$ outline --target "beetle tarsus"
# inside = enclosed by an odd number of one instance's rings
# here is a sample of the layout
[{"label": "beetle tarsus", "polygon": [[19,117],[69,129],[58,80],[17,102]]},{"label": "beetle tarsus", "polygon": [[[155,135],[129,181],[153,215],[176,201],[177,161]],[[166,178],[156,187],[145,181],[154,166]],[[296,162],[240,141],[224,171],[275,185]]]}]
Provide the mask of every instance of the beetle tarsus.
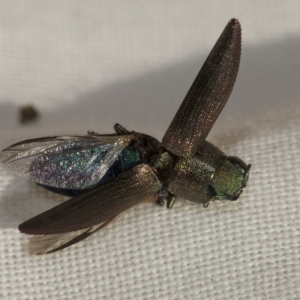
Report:
[{"label": "beetle tarsus", "polygon": [[172,209],[176,201],[177,197],[171,193],[169,191],[169,195],[167,197],[167,208],[171,209],[171,207]]},{"label": "beetle tarsus", "polygon": [[114,126],[114,129],[117,134],[127,134],[131,132],[129,131],[124,127],[118,123],[117,122]]},{"label": "beetle tarsus", "polygon": [[204,208],[208,208],[209,204],[209,201],[205,202],[204,201],[203,206]]},{"label": "beetle tarsus", "polygon": [[89,135],[100,135],[94,131],[90,131],[90,130],[86,133]]},{"label": "beetle tarsus", "polygon": [[154,202],[160,206],[164,206],[166,199],[164,197],[158,196],[157,200]]}]

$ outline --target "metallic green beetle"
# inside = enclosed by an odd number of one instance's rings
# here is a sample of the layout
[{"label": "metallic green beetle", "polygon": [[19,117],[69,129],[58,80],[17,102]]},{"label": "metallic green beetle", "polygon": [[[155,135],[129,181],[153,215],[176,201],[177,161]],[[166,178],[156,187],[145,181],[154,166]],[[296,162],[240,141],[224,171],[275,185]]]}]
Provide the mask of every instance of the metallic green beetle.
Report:
[{"label": "metallic green beetle", "polygon": [[22,176],[58,193],[72,195],[73,198],[19,225],[20,232],[36,235],[31,242],[31,252],[35,254],[48,253],[62,249],[84,239],[117,218],[124,211],[144,201],[152,200],[162,205],[167,201],[167,208],[172,208],[177,197],[199,203],[206,207],[211,200],[237,200],[248,180],[250,165],[246,165],[240,158],[227,156],[219,149],[205,140],[215,121],[229,98],[238,73],[241,51],[241,26],[235,18],[228,23],[196,78],[163,138],[162,143],[145,134],[129,131],[119,124],[114,125],[115,134],[102,135],[92,132],[85,135],[56,136],[27,140],[13,145],[1,151],[0,158],[5,166]]}]

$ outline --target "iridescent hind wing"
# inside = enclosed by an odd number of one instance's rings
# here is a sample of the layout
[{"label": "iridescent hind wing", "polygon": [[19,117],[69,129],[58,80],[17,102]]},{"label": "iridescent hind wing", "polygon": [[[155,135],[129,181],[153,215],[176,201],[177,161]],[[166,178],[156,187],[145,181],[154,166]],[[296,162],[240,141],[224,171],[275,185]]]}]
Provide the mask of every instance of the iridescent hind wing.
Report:
[{"label": "iridescent hind wing", "polygon": [[32,181],[43,185],[60,188],[71,189],[84,189],[89,188],[97,184],[105,174],[124,148],[130,144],[134,137],[133,133],[128,135],[87,135],[59,136],[41,138],[23,141],[13,145],[3,150],[0,154],[0,161],[9,169],[15,173]]}]

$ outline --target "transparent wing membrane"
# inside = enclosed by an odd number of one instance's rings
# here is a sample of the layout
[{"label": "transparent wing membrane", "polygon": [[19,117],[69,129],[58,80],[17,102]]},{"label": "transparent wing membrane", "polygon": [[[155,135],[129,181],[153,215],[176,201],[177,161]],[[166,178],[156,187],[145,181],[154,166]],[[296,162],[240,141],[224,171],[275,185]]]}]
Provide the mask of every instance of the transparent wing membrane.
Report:
[{"label": "transparent wing membrane", "polygon": [[19,175],[37,183],[53,187],[73,189],[84,189],[92,186],[98,183],[125,147],[129,145],[134,135],[123,135],[119,136],[115,135],[106,135],[84,136],[76,135],[74,136],[59,136],[29,140],[15,144],[3,150],[0,154],[0,159],[5,166]]},{"label": "transparent wing membrane", "polygon": [[106,226],[113,221],[118,217],[114,217],[103,223],[91,227],[76,231],[60,234],[42,235],[38,235],[34,236],[30,239],[29,248],[29,253],[33,255],[40,255],[50,253],[61,250],[89,237],[91,235]]}]

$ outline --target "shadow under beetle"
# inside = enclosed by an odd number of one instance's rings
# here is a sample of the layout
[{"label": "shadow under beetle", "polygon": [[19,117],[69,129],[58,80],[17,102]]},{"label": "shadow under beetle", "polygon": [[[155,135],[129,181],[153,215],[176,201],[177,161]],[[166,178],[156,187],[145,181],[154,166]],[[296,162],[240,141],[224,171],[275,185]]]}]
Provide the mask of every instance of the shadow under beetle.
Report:
[{"label": "shadow under beetle", "polygon": [[31,240],[30,251],[34,254],[50,253],[67,247],[85,238],[102,228],[115,219],[124,211],[144,201],[155,201],[160,204],[167,202],[167,207],[171,209],[178,197],[199,203],[206,207],[211,200],[237,200],[248,181],[250,166],[237,157],[226,156],[220,149],[205,140],[214,123],[227,101],[234,85],[238,71],[241,52],[241,28],[237,19],[231,19],[216,43],[191,87],[161,142],[145,134],[127,130],[119,124],[114,125],[115,134],[102,135],[92,132],[86,135],[54,136],[23,141],[4,149],[0,155],[3,164],[17,174],[59,193],[73,195],[73,198],[21,224],[18,229],[24,233],[35,235]]}]

